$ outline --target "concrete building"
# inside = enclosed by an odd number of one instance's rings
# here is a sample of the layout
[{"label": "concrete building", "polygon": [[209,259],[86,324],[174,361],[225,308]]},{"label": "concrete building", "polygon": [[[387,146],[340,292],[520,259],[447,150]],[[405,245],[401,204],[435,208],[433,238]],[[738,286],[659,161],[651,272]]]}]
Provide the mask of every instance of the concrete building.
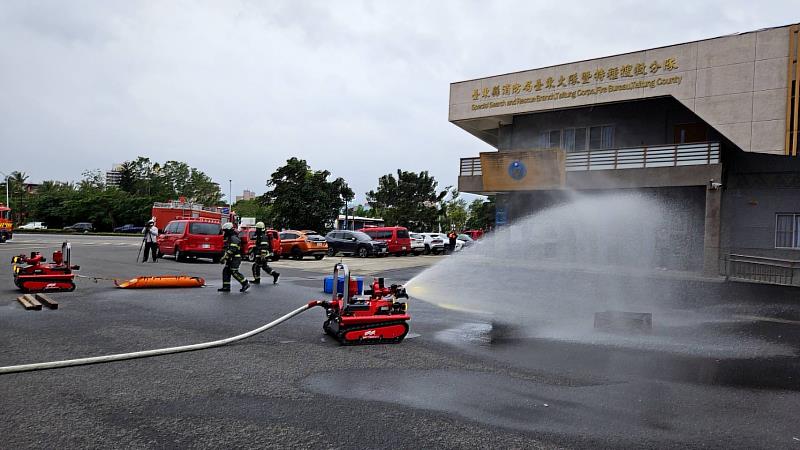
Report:
[{"label": "concrete building", "polygon": [[242,195],[240,196],[236,196],[235,199],[236,202],[243,201],[247,201],[252,200],[256,198],[256,196],[255,192],[245,189]]},{"label": "concrete building", "polygon": [[685,221],[679,232],[688,235],[680,269],[735,276],[731,271],[757,271],[759,264],[786,266],[769,273],[780,273],[781,284],[800,284],[800,265],[791,262],[800,256],[800,174],[798,120],[800,70],[798,25],[791,25],[455,83],[450,86],[449,121],[491,146],[493,150],[460,159],[459,191],[495,196],[498,204],[496,223],[500,226],[558,201],[565,190],[591,191],[633,189],[681,202]]},{"label": "concrete building", "polygon": [[106,171],[106,186],[119,186],[122,176],[122,164],[115,164],[110,171]]}]

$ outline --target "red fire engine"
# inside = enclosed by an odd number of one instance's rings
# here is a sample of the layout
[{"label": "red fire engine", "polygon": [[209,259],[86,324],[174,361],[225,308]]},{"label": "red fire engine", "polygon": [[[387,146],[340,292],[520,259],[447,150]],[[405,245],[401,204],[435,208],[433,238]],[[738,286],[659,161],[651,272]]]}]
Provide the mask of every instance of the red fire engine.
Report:
[{"label": "red fire engine", "polygon": [[11,214],[11,209],[4,205],[0,203],[0,243],[4,242],[7,240],[12,239],[13,235],[13,226]]},{"label": "red fire engine", "polygon": [[167,225],[170,221],[180,219],[199,219],[203,221],[222,224],[226,222],[231,222],[235,224],[237,222],[235,214],[226,207],[208,207],[198,203],[188,202],[182,196],[179,200],[167,202],[155,202],[152,209],[152,216],[156,226],[161,229]]}]

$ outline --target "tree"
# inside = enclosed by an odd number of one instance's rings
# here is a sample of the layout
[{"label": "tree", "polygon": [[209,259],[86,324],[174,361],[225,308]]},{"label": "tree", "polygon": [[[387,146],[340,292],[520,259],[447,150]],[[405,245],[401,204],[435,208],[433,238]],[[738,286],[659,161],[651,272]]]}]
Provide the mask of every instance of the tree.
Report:
[{"label": "tree", "polygon": [[352,216],[364,217],[368,217],[373,218],[378,217],[375,210],[364,205],[360,204],[355,207],[350,209],[348,213]]},{"label": "tree", "polygon": [[452,189],[451,194],[451,199],[443,203],[446,220],[446,229],[455,229],[456,231],[460,231],[464,230],[468,218],[467,203],[464,199],[459,198],[459,193],[456,189]]},{"label": "tree", "polygon": [[135,160],[124,162],[119,169],[120,175],[119,190],[135,195],[151,197],[157,201],[184,197],[190,201],[208,205],[216,205],[220,203],[223,195],[218,185],[212,181],[210,177],[203,172],[183,162],[171,160],[166,162],[162,165],[151,162],[149,158],[139,157]]},{"label": "tree", "polygon": [[471,202],[469,206],[469,217],[466,223],[466,229],[476,229],[489,230],[494,226],[495,218],[495,205],[493,197],[489,197],[488,200],[476,199]]},{"label": "tree", "polygon": [[312,229],[321,232],[328,229],[344,206],[346,202],[352,200],[354,193],[341,177],[329,182],[330,171],[312,171],[305,160],[291,157],[284,166],[278,168],[267,182],[267,191],[261,198],[261,204],[270,206],[271,221],[276,228]]},{"label": "tree", "polygon": [[256,221],[270,222],[271,216],[270,207],[265,205],[258,199],[253,199],[251,200],[241,200],[235,203],[232,207],[239,217],[252,217],[256,218]]},{"label": "tree", "polygon": [[387,225],[401,225],[413,230],[428,230],[432,229],[437,220],[438,213],[437,204],[447,194],[447,190],[437,193],[437,182],[427,171],[423,171],[418,174],[414,172],[404,171],[397,169],[397,179],[392,173],[379,177],[377,190],[370,190],[367,194],[368,203],[375,212],[376,216],[382,217]]}]

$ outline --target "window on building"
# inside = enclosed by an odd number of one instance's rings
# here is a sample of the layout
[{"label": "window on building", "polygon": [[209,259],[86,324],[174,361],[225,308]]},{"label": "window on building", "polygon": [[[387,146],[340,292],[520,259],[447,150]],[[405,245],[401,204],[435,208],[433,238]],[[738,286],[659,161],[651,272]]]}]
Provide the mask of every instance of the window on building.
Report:
[{"label": "window on building", "polygon": [[553,148],[557,148],[561,147],[561,130],[549,130],[541,133],[539,141],[540,148],[544,148],[546,149]]},{"label": "window on building", "polygon": [[775,248],[800,248],[800,213],[795,213],[791,214],[776,214],[775,243]]},{"label": "window on building", "polygon": [[591,127],[589,134],[589,146],[590,150],[603,149],[609,149],[614,147],[614,126],[598,126],[596,127]]},{"label": "window on building", "polygon": [[564,130],[564,140],[563,147],[567,152],[582,151],[586,151],[586,128],[569,128]]}]

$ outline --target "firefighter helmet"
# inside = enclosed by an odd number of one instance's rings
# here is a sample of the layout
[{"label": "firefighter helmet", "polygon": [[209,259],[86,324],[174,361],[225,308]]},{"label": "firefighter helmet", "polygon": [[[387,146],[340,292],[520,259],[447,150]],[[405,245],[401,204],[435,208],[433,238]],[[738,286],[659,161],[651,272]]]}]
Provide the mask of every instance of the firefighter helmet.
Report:
[{"label": "firefighter helmet", "polygon": [[255,228],[262,231],[266,229],[264,222],[263,222],[260,221],[255,224]]},{"label": "firefighter helmet", "polygon": [[227,222],[223,224],[221,228],[223,231],[232,230],[233,230],[233,223],[229,222]]}]

